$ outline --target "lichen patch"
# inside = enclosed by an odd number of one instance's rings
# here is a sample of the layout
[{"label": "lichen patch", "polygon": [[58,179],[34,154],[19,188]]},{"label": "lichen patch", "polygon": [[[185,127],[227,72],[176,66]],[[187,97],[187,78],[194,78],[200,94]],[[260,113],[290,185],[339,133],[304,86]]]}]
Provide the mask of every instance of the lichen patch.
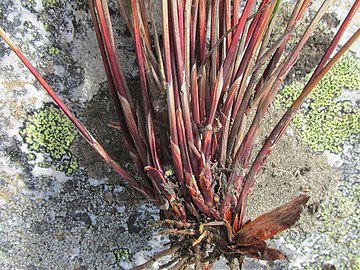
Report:
[{"label": "lichen patch", "polygon": [[41,153],[45,155],[44,160],[38,164],[41,167],[47,168],[54,166],[57,170],[62,171],[68,176],[72,174],[78,167],[77,158],[68,150],[74,140],[77,133],[76,129],[68,118],[56,107],[53,104],[49,103],[42,109],[37,111],[28,117],[23,129],[20,133],[30,152],[29,154],[34,156],[37,153]]},{"label": "lichen patch", "polygon": [[[354,135],[360,133],[360,110],[352,101],[360,97],[360,60],[355,58],[349,53],[348,53],[337,63],[323,79],[309,96],[293,120],[302,138],[313,150],[321,152],[321,151],[328,150],[334,153],[339,153],[346,139],[350,138]],[[275,107],[279,108],[284,106],[289,107],[292,102],[296,99],[305,85],[311,74],[309,74],[306,78],[283,88],[275,101]],[[347,90],[344,95],[345,88]]]}]

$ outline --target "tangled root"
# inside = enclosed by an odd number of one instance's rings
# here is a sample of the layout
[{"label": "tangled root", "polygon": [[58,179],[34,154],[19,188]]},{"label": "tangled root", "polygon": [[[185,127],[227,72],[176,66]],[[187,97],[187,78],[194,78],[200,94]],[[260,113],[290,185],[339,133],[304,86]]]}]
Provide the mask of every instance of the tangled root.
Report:
[{"label": "tangled root", "polygon": [[165,219],[158,224],[166,227],[161,233],[170,235],[173,245],[173,247],[159,253],[143,265],[138,266],[134,268],[136,270],[148,268],[161,258],[168,255],[174,255],[173,259],[159,268],[162,269],[187,269],[188,266],[194,265],[195,270],[209,270],[218,259],[223,256],[227,259],[230,269],[240,269],[243,262],[243,258],[246,256],[269,261],[286,259],[286,257],[281,251],[267,246],[265,240],[285,230],[294,224],[299,219],[302,208],[310,197],[304,195],[300,195],[289,202],[259,216],[252,221],[248,221],[238,230],[234,230],[233,226],[227,221],[195,222],[176,221]]},{"label": "tangled root", "polygon": [[[172,256],[172,258],[166,263],[159,266],[159,269],[179,270],[186,269],[193,264],[194,270],[210,270],[218,259],[219,259],[223,254],[228,261],[229,269],[241,269],[241,265],[243,260],[243,255],[236,254],[236,255],[224,250],[222,246],[225,241],[228,244],[224,237],[231,231],[225,223],[226,222],[217,222],[219,221],[204,223],[192,223],[180,221],[168,220],[164,220],[157,224],[165,227],[166,228],[159,233],[170,235],[171,241],[173,243],[171,248],[162,251],[154,255],[151,259],[144,263],[133,268],[133,270],[139,270],[148,269],[156,262],[166,256]],[[218,241],[223,241],[223,244],[221,245]]]}]

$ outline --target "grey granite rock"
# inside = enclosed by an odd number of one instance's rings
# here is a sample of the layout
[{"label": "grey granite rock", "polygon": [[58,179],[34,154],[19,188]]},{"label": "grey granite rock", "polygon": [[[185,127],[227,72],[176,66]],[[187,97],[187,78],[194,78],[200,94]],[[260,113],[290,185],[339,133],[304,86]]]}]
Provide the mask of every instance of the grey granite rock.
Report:
[{"label": "grey granite rock", "polygon": [[[164,244],[168,239],[157,234],[154,224],[158,218],[158,211],[139,196],[121,183],[121,179],[97,157],[56,108],[32,76],[17,59],[4,42],[0,41],[0,222],[0,269],[129,269],[134,263],[139,264],[155,252],[165,248]],[[117,132],[106,125],[116,118],[107,91],[106,80],[89,16],[86,11],[86,1],[56,0],[14,0],[0,2],[0,24],[9,34],[74,112],[121,163],[131,170],[126,151]],[[340,173],[342,179],[332,196],[327,195],[336,181],[314,186],[315,200],[308,209],[310,216],[292,230],[273,240],[272,244],[289,254],[290,261],[269,263],[247,260],[244,269],[359,269],[359,241],[359,148],[349,144],[339,156],[341,167],[337,173],[323,165],[323,157],[311,156],[310,160],[320,168],[311,176],[305,173],[292,183],[281,180],[289,178],[289,169],[283,166],[281,156],[274,156],[269,175],[290,194],[278,194],[279,187],[265,195],[273,194],[270,200],[273,205],[296,192],[307,179],[314,179],[321,174],[328,176]],[[136,80],[137,72],[131,37],[119,20],[115,20],[121,61],[128,79]],[[271,205],[260,205],[254,212],[270,209]],[[289,140],[284,143],[284,147],[296,142],[288,132]],[[225,269],[224,261],[217,263],[217,269]],[[262,203],[263,193],[259,193],[258,203]],[[47,129],[52,130],[44,137],[38,134],[45,134]],[[310,154],[306,148],[298,152]],[[115,5],[111,5],[111,10],[115,12]],[[66,131],[60,134],[58,127]],[[44,122],[49,123],[45,129]]]}]

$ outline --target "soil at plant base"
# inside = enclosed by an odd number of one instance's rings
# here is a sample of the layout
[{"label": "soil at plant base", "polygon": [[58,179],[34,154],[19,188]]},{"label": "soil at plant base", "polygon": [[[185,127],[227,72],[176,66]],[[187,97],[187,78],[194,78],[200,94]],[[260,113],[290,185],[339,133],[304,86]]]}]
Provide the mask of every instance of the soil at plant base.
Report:
[{"label": "soil at plant base", "polygon": [[[317,154],[302,142],[294,127],[290,125],[288,129],[275,147],[274,150],[267,160],[256,181],[252,194],[249,199],[247,217],[253,218],[279,205],[282,205],[301,193],[310,195],[310,199],[300,221],[294,226],[299,226],[306,231],[315,229],[316,225],[316,221],[313,216],[317,208],[316,206],[335,188],[340,178],[339,172],[335,169],[330,167],[324,155]],[[262,131],[263,134],[268,134],[269,128],[275,124],[283,112],[272,109],[270,109],[268,119],[264,119],[267,125]]]}]

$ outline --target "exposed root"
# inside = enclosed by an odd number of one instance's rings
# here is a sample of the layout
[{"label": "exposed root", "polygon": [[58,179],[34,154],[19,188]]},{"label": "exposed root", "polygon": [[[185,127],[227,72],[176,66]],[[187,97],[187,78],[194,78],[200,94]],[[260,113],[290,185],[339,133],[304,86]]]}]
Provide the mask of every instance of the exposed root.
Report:
[{"label": "exposed root", "polygon": [[186,256],[184,257],[177,263],[171,268],[168,270],[182,270],[186,268],[184,267],[187,267],[191,259],[191,257],[190,256]]},{"label": "exposed root", "polygon": [[200,248],[198,245],[194,247],[195,257],[195,270],[203,270],[201,259]]},{"label": "exposed root", "polygon": [[173,258],[168,262],[159,266],[159,270],[165,269],[166,270],[168,269],[178,261],[180,260],[180,254],[177,255],[177,257],[175,253],[174,257],[175,258]]},{"label": "exposed root", "polygon": [[187,266],[193,265],[196,270],[210,270],[215,262],[223,255],[228,260],[228,264],[231,270],[240,269],[243,263],[244,256],[256,258],[263,260],[273,260],[286,259],[285,254],[278,250],[270,247],[266,244],[265,240],[288,228],[295,223],[298,219],[303,206],[309,198],[305,195],[301,195],[291,201],[268,212],[261,215],[252,221],[248,221],[239,229],[235,231],[228,221],[218,221],[190,222],[167,220],[158,223],[167,227],[161,233],[168,233],[172,241],[174,247],[161,252],[157,254],[147,262],[132,269],[138,270],[149,268],[158,260],[165,256],[172,255],[176,255],[170,261],[160,266],[160,269],[187,269]]},{"label": "exposed root", "polygon": [[209,232],[205,231],[193,242],[192,246],[196,246],[200,244],[204,238],[205,239],[208,235],[208,233]]},{"label": "exposed root", "polygon": [[234,258],[230,259],[230,260],[228,264],[230,269],[231,270],[241,270],[242,266],[242,259],[239,260],[238,258]]},{"label": "exposed root", "polygon": [[[221,247],[219,239],[222,239],[222,245],[227,245],[230,243],[225,240],[228,233],[228,226],[226,226],[225,222],[209,222],[198,224],[200,223],[186,223],[175,221],[165,220],[165,221],[158,223],[169,227],[159,233],[163,234],[166,233],[170,235],[175,246],[174,247],[163,251],[157,254],[145,263],[133,268],[133,270],[149,269],[157,260],[169,255],[175,255],[168,262],[159,266],[159,269],[168,269],[181,270],[192,264],[196,270],[210,270],[215,262],[217,261],[224,252],[225,246]],[[228,256],[230,259],[231,255]]]},{"label": "exposed root", "polygon": [[180,234],[187,235],[195,235],[196,233],[196,231],[191,229],[180,230],[174,229],[167,229],[162,231],[161,230],[160,234],[171,234],[169,235],[173,234],[180,235]]},{"label": "exposed root", "polygon": [[192,224],[188,222],[175,220],[167,219],[166,219],[158,222],[157,225],[162,226],[174,226],[178,228],[188,228],[192,227]]},{"label": "exposed root", "polygon": [[134,270],[141,270],[149,268],[158,260],[166,256],[173,255],[180,249],[180,246],[178,245],[166,250],[160,252],[156,254],[149,260],[143,264],[140,265],[133,268],[131,269]]}]

